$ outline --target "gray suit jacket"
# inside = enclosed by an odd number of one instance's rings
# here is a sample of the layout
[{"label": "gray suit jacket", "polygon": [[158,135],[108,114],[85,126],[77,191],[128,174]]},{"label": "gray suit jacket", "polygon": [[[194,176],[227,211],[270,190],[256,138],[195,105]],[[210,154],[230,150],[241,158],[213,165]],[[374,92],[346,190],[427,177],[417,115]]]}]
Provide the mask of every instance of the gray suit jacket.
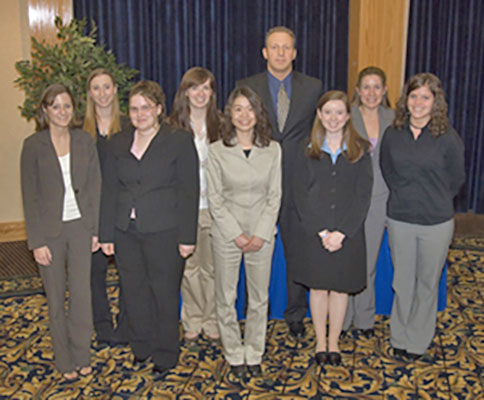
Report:
[{"label": "gray suit jacket", "polygon": [[[46,129],[35,133],[24,140],[21,156],[21,182],[24,212],[29,249],[35,249],[46,245],[46,238],[59,236],[62,226],[62,217],[65,188],[62,173],[56,152],[50,137],[50,131]],[[101,177],[98,157],[95,144],[91,136],[86,132],[79,129],[70,129],[70,140],[71,180],[83,223],[93,236],[97,236],[99,216],[101,183]]]},{"label": "gray suit jacket", "polygon": [[212,235],[220,237],[228,242],[233,240],[243,233],[249,236],[255,235],[269,242],[276,232],[276,222],[281,200],[281,149],[277,142],[271,141],[269,146],[262,148],[254,146],[247,158],[239,144],[232,147],[225,146],[221,140],[210,145],[207,163],[207,176],[209,208],[213,218]]},{"label": "gray suit jacket", "polygon": [[283,185],[283,205],[293,207],[291,184],[291,176],[293,169],[295,157],[298,151],[299,142],[308,137],[309,137],[314,120],[316,111],[317,103],[323,91],[322,82],[317,79],[295,71],[292,72],[292,83],[290,107],[288,115],[283,131],[279,131],[276,112],[274,109],[268,82],[267,71],[266,71],[238,81],[235,85],[240,86],[248,86],[256,92],[261,98],[264,104],[273,129],[273,139],[281,143],[282,151]]},{"label": "gray suit jacket", "polygon": [[[389,193],[389,190],[384,180],[381,172],[379,160],[380,158],[380,147],[386,128],[392,124],[394,117],[394,110],[380,105],[378,110],[379,122],[379,135],[377,144],[372,155],[373,179],[372,198],[379,197],[381,196],[387,198]],[[368,140],[369,140],[368,134],[365,127],[363,119],[358,106],[352,106],[351,113],[352,122],[355,129],[361,136]]]}]

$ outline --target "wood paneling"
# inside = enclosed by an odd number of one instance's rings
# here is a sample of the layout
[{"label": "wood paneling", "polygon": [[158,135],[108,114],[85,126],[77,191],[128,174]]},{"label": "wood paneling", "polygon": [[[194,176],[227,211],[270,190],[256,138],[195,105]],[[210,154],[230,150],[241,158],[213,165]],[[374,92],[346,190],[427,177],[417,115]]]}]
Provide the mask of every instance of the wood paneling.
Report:
[{"label": "wood paneling", "polygon": [[407,38],[409,0],[350,0],[349,62],[348,67],[348,92],[352,95],[358,72],[363,68],[370,65],[378,66],[386,72],[389,92],[389,98],[393,106],[398,98],[403,83],[404,75]]},{"label": "wood paneling", "polygon": [[29,18],[30,34],[39,41],[54,44],[57,40],[56,35],[57,31],[54,24],[55,17],[60,16],[64,22],[69,22],[73,16],[73,7],[72,0],[29,0],[29,7],[28,14]]},{"label": "wood paneling", "polygon": [[0,242],[10,242],[15,241],[26,240],[26,236],[25,225],[23,221],[21,222],[14,222],[0,223]]}]

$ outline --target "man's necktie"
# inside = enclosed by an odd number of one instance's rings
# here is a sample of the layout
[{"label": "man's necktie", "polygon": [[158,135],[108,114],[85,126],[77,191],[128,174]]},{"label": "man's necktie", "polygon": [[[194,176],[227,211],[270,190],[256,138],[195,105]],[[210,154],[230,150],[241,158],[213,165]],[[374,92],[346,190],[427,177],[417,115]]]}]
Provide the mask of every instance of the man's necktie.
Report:
[{"label": "man's necktie", "polygon": [[290,100],[286,91],[283,84],[281,83],[277,98],[277,119],[280,133],[282,132],[288,115]]}]

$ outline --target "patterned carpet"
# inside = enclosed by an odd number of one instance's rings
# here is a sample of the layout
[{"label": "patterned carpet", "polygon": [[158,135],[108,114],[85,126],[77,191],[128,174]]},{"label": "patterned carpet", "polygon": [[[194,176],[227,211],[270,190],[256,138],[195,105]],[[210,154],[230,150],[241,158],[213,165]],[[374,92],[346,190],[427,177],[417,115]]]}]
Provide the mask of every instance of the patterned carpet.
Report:
[{"label": "patterned carpet", "polygon": [[[132,354],[128,347],[103,347],[93,340],[92,353],[93,375],[70,383],[65,382],[53,366],[53,354],[48,330],[47,309],[39,278],[33,277],[0,280],[0,399],[285,399],[377,399],[382,400],[405,399],[466,399],[473,400],[484,399],[484,239],[459,239],[454,241],[449,255],[448,286],[448,308],[439,314],[437,332],[431,347],[423,358],[413,363],[397,362],[390,353],[388,317],[377,316],[376,337],[366,339],[355,332],[341,341],[344,367],[325,366],[321,368],[314,363],[314,336],[310,320],[305,321],[308,334],[304,340],[297,342],[289,336],[283,321],[269,321],[266,352],[263,361],[264,377],[240,382],[233,378],[223,357],[221,345],[214,346],[202,337],[196,344],[188,346],[183,342],[179,365],[163,380],[153,379],[150,373],[153,364],[146,363],[138,367],[132,367]],[[116,274],[112,268],[110,278],[109,296],[115,309],[117,297]]]}]

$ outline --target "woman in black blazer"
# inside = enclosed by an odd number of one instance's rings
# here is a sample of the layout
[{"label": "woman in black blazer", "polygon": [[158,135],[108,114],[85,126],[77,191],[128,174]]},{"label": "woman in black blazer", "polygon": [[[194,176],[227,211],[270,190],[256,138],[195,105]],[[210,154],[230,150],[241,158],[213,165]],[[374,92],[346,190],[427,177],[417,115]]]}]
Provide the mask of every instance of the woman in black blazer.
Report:
[{"label": "woman in black blazer", "polygon": [[[295,162],[294,182],[296,207],[302,223],[301,253],[307,258],[299,268],[296,281],[310,288],[310,308],[317,341],[315,358],[318,364],[330,363],[338,366],[341,362],[338,340],[344,320],[349,294],[361,291],[366,285],[366,267],[364,221],[369,210],[373,178],[371,160],[368,150],[368,142],[354,131],[350,119],[350,108],[346,94],[340,91],[330,91],[323,95],[318,103],[317,113],[311,134],[311,142],[302,147]],[[329,317],[329,334],[326,340],[326,325]]]},{"label": "woman in black blazer", "polygon": [[[37,132],[25,139],[21,156],[21,180],[24,211],[29,249],[33,250],[47,296],[50,329],[56,366],[67,380],[77,379],[78,374],[87,375],[91,373],[90,360],[90,347],[92,331],[92,316],[90,286],[91,251],[98,250],[98,227],[101,180],[98,158],[94,142],[87,132],[71,128],[74,112],[74,99],[68,89],[60,84],[53,84],[46,89],[42,95],[37,117]],[[69,308],[66,316],[65,309],[66,277],[69,285]]]},{"label": "woman in black blazer", "polygon": [[103,250],[108,255],[116,252],[116,260],[124,292],[128,322],[128,339],[135,356],[135,363],[145,361],[150,355],[154,364],[153,372],[162,376],[177,363],[179,351],[179,337],[178,318],[180,285],[184,267],[184,259],[193,253],[196,241],[199,189],[198,157],[191,135],[186,131],[174,129],[163,123],[165,108],[165,96],[160,86],[152,81],[141,81],[131,89],[129,97],[129,114],[134,129],[117,134],[111,140],[105,168],[102,202],[101,238]]},{"label": "woman in black blazer", "polygon": [[[96,143],[101,170],[103,174],[107,153],[108,142],[113,135],[130,127],[130,119],[121,114],[117,94],[117,86],[113,76],[106,68],[97,68],[90,73],[87,80],[87,96],[86,113],[84,119],[83,129],[91,134]],[[123,296],[121,285],[119,289],[118,303],[119,307],[116,330],[113,325],[113,319],[107,294],[106,277],[109,259],[100,249],[92,254],[91,281],[91,286],[94,328],[96,333],[97,341],[112,345],[127,343],[127,321],[125,317]]]}]

